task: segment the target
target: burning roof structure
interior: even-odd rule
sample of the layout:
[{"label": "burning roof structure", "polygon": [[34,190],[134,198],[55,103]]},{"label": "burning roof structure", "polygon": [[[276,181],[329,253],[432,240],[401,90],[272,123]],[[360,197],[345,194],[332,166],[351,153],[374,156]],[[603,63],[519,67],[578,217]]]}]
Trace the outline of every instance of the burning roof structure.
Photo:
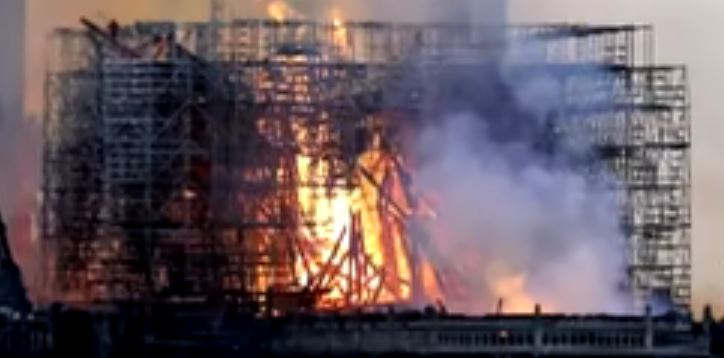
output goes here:
[{"label": "burning roof structure", "polygon": [[[461,271],[452,262],[442,263],[422,238],[426,220],[435,220],[437,198],[416,186],[416,168],[426,158],[409,149],[409,138],[437,109],[425,100],[431,92],[468,93],[456,78],[499,69],[501,61],[517,76],[544,75],[560,89],[556,109],[547,111],[542,124],[530,125],[514,110],[501,111],[507,96],[497,96],[496,104],[474,109],[503,118],[488,126],[497,138],[513,138],[525,134],[538,140],[530,146],[541,153],[557,152],[561,139],[574,136],[594,148],[581,156],[566,157],[565,164],[604,184],[617,197],[619,227],[627,242],[627,287],[640,307],[655,296],[686,310],[690,302],[690,124],[686,71],[682,67],[653,65],[650,27],[641,26],[540,25],[494,28],[459,25],[421,25],[362,22],[240,19],[226,22],[115,24],[100,26],[84,19],[84,28],[56,30],[47,90],[41,234],[46,253],[48,296],[65,302],[83,304],[135,301],[170,302],[228,302],[271,314],[310,310],[352,310],[382,306],[444,302],[465,292]],[[485,81],[484,93],[503,91],[494,81]]]}]

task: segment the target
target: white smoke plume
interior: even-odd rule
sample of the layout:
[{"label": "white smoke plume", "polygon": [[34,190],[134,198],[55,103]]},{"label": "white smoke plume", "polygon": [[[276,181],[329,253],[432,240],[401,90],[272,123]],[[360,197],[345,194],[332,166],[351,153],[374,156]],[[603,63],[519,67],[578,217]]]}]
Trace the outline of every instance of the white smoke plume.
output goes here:
[{"label": "white smoke plume", "polygon": [[[596,157],[591,143],[578,137],[583,133],[565,134],[558,126],[568,127],[565,115],[559,115],[570,102],[563,97],[571,95],[545,69],[534,72],[521,71],[520,62],[536,63],[536,58],[479,54],[464,50],[455,53],[480,61],[477,65],[453,65],[426,78],[422,117],[424,124],[413,142],[412,150],[418,158],[414,177],[417,188],[424,193],[431,193],[437,213],[436,219],[422,223],[425,234],[413,238],[429,252],[444,277],[449,277],[447,306],[455,311],[488,312],[500,308],[504,311],[531,312],[537,302],[542,304],[544,310],[562,312],[582,312],[630,313],[632,302],[626,290],[626,240],[620,228],[620,217],[615,194],[609,189],[613,182],[609,173],[594,161],[583,166],[581,162]],[[596,105],[611,105],[611,97],[604,92],[596,100]],[[576,71],[588,71],[592,78],[599,78],[596,66]],[[577,88],[582,89],[595,84],[586,84],[584,75]],[[522,44],[515,51],[531,56],[535,51],[521,51]],[[588,168],[588,175],[580,167]]]},{"label": "white smoke plume", "polygon": [[588,184],[585,178],[570,170],[548,166],[545,159],[523,149],[521,143],[498,144],[491,139],[480,118],[472,114],[448,114],[439,125],[426,128],[417,143],[426,151],[433,147],[435,152],[416,173],[417,185],[436,196],[437,219],[423,224],[431,235],[430,248],[435,252],[440,268],[454,270],[464,287],[461,297],[451,299],[448,303],[453,310],[472,311],[490,311],[498,299],[503,299],[510,309],[531,311],[533,303],[541,303],[545,309],[569,312],[623,312],[629,309],[626,297],[621,291],[624,275],[624,257],[623,238],[618,228],[617,213],[613,198]]}]

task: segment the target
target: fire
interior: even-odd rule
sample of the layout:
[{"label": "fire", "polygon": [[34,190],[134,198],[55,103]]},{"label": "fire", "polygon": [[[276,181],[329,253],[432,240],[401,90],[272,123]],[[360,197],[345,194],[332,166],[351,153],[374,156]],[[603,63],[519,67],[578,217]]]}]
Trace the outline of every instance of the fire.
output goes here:
[{"label": "fire", "polygon": [[[329,11],[327,20],[330,21],[329,28],[330,43],[334,47],[333,52],[337,57],[346,58],[352,57],[353,51],[353,47],[349,31],[344,17],[340,9],[334,8]],[[306,16],[286,2],[282,0],[272,0],[267,2],[266,9],[267,16],[280,23],[293,19],[305,19]],[[303,34],[306,28],[298,28],[299,34]]]},{"label": "fire", "polygon": [[330,16],[332,25],[332,31],[333,43],[341,56],[345,58],[351,57],[352,53],[352,47],[350,41],[349,33],[342,14],[339,9],[334,9],[330,12]]},{"label": "fire", "polygon": [[[324,106],[316,106],[317,102],[327,100],[328,91],[319,84],[346,80],[322,71],[311,71],[306,64],[326,60],[325,54],[279,54],[270,60],[275,71],[260,74],[255,83],[262,97],[291,102],[298,112],[284,112],[271,108],[257,119],[257,130],[272,143],[283,142],[277,177],[285,183],[275,197],[283,199],[290,209],[292,228],[279,237],[263,231],[258,241],[257,252],[294,252],[277,263],[292,266],[290,273],[267,274],[268,267],[260,267],[254,287],[262,292],[290,282],[302,292],[313,293],[316,309],[329,310],[349,309],[385,305],[403,305],[446,302],[475,306],[475,312],[489,299],[501,300],[503,311],[507,313],[532,312],[536,302],[532,295],[525,275],[501,266],[481,264],[482,257],[476,253],[461,253],[455,262],[440,261],[440,255],[432,256],[454,231],[442,226],[436,211],[443,199],[432,194],[413,191],[414,173],[403,152],[389,147],[391,126],[401,121],[392,120],[391,113],[377,113],[360,120],[360,130],[364,131],[364,148],[354,154],[346,152],[339,156],[337,124],[340,120]],[[433,223],[424,229],[431,239],[424,245],[410,237],[410,226]],[[333,22],[337,41],[347,47],[344,22],[339,18]],[[463,278],[469,271],[492,266],[480,272],[482,282],[472,284]],[[485,293],[473,291],[480,283],[486,285]],[[266,214],[260,214],[258,219],[263,222]],[[482,293],[487,297],[472,297]]]},{"label": "fire", "polygon": [[284,1],[280,0],[273,0],[268,3],[266,9],[267,15],[273,19],[278,22],[283,22],[290,19],[298,18],[300,14],[296,10]]},{"label": "fire", "polygon": [[428,260],[424,260],[421,264],[421,279],[424,291],[428,299],[437,302],[443,302],[445,298],[441,285],[438,279],[436,270],[432,263]]},{"label": "fire", "polygon": [[498,276],[493,280],[492,289],[495,296],[502,300],[503,305],[502,310],[506,313],[531,313],[536,303],[536,301],[528,294],[526,287],[526,277],[522,273],[508,276]]},{"label": "fire", "polygon": [[[328,146],[335,138],[333,114],[321,109],[316,112],[304,111],[286,116],[282,121],[274,120],[275,111],[260,116],[257,126],[260,133],[274,140],[280,132],[290,132],[294,142],[293,166],[278,169],[280,178],[293,177],[293,205],[296,209],[298,226],[290,235],[294,238],[292,262],[294,281],[298,286],[318,295],[317,309],[342,309],[393,304],[410,304],[422,297],[429,301],[442,299],[442,287],[438,281],[436,269],[416,247],[409,236],[407,226],[412,216],[429,214],[430,208],[416,208],[403,178],[404,158],[383,147],[386,120],[373,115],[364,120],[369,139],[365,149],[351,163],[319,150]],[[302,108],[314,103],[320,92],[315,86],[323,74],[309,72],[303,63],[318,60],[307,55],[281,55],[273,59],[280,69],[274,74],[261,75],[256,82],[259,92],[269,91],[296,103]],[[274,286],[260,267],[255,287],[262,291]],[[258,240],[258,251],[269,250],[275,239],[265,236]]]},{"label": "fire", "polygon": [[[314,223],[301,229],[300,233],[308,252],[297,259],[296,266],[298,272],[302,272],[300,282],[306,285],[321,285],[326,290],[320,303],[320,308],[335,308],[411,302],[413,273],[410,246],[404,227],[405,215],[410,215],[410,208],[404,197],[401,184],[395,174],[392,159],[376,145],[359,157],[354,180],[359,185],[350,189],[330,178],[332,163],[325,160],[316,160],[300,153],[296,159],[300,185],[297,194],[304,222]],[[427,282],[433,284],[434,277],[430,276],[431,266],[427,266]],[[299,138],[305,138],[305,130],[299,130]]]},{"label": "fire", "polygon": [[[317,309],[346,309],[384,305],[442,301],[444,297],[436,268],[409,236],[408,227],[410,220],[416,216],[431,217],[434,210],[428,205],[418,205],[403,179],[406,174],[405,157],[383,146],[390,121],[381,113],[360,119],[368,138],[364,149],[353,158],[341,158],[323,148],[334,147],[338,119],[323,106],[313,107],[329,93],[319,84],[345,80],[330,72],[310,70],[306,64],[327,60],[326,54],[305,54],[280,54],[270,59],[276,70],[258,73],[254,83],[261,98],[275,98],[292,103],[300,112],[284,113],[271,109],[257,118],[257,131],[271,143],[286,143],[284,158],[280,159],[277,178],[285,183],[280,192],[269,194],[275,198],[282,198],[291,209],[296,227],[281,235],[270,232],[259,232],[255,242],[257,252],[274,252],[271,257],[278,257],[279,252],[294,251],[290,257],[292,269],[288,281],[283,272],[271,277],[260,265],[253,287],[256,291],[263,292],[290,281],[301,290],[315,294]],[[348,56],[352,53],[347,28],[340,12],[333,12],[331,26],[335,57]],[[269,15],[281,22],[294,12],[283,1],[269,3]],[[266,213],[257,214],[259,221],[264,221]]]}]

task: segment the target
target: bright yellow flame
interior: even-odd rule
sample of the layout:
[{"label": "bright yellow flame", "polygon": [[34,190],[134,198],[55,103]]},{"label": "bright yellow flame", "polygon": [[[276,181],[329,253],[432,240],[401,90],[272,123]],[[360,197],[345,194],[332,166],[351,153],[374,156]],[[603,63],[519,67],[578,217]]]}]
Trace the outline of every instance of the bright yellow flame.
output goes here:
[{"label": "bright yellow flame", "polygon": [[493,291],[495,296],[503,300],[503,311],[506,313],[528,313],[533,311],[536,302],[529,294],[526,289],[526,277],[522,274],[516,274],[514,275],[496,277],[493,283]]},{"label": "bright yellow flame", "polygon": [[342,57],[351,57],[352,53],[352,47],[350,41],[348,30],[343,16],[339,9],[333,9],[330,13],[331,20],[333,29],[333,42],[337,50]]},{"label": "bright yellow flame", "polygon": [[[419,293],[413,291],[413,286],[435,293],[431,297],[442,298],[442,290],[437,281],[435,269],[423,256],[418,259],[426,265],[422,270],[413,267],[412,250],[406,227],[407,219],[414,214],[400,173],[401,159],[387,152],[382,145],[383,128],[373,123],[376,118],[369,118],[372,141],[369,146],[353,163],[341,163],[319,151],[332,143],[335,120],[329,112],[319,108],[314,112],[302,112],[275,119],[273,112],[257,119],[257,131],[273,141],[289,131],[293,135],[295,152],[292,156],[292,167],[281,165],[276,174],[280,182],[292,176],[292,193],[287,192],[279,194],[296,202],[298,226],[291,235],[295,237],[296,253],[293,258],[294,279],[303,287],[322,290],[318,308],[333,309],[385,304],[408,303]],[[258,74],[255,82],[260,95],[307,106],[318,100],[317,76],[326,76],[312,72],[298,64],[314,60],[305,55],[275,57],[281,67],[279,76]],[[346,46],[347,36],[343,21],[339,18],[334,21],[335,38]],[[266,237],[258,241],[260,253],[274,246],[275,238]],[[261,290],[274,284],[265,279],[264,271],[259,271],[257,284]],[[283,8],[272,8],[269,14],[276,14],[278,19],[284,18]],[[423,284],[415,285],[415,279],[423,280]]]},{"label": "bright yellow flame", "polygon": [[284,1],[280,0],[273,0],[267,4],[267,15],[273,19],[278,22],[283,22],[287,20],[299,17],[299,13],[292,7]]},{"label": "bright yellow flame", "polygon": [[[358,185],[351,189],[334,183],[331,174],[331,163],[324,159],[315,159],[302,155],[297,155],[297,167],[300,185],[297,194],[302,211],[310,222],[315,223],[314,228],[303,230],[304,237],[315,249],[311,259],[304,262],[297,262],[297,267],[300,272],[306,267],[307,272],[302,275],[302,283],[312,281],[314,277],[332,275],[331,267],[339,267],[328,286],[332,290],[325,294],[321,303],[322,307],[337,308],[348,304],[355,305],[401,303],[412,299],[412,265],[405,230],[398,216],[404,216],[409,211],[399,178],[394,175],[390,158],[377,145],[361,155],[358,161],[359,170]],[[308,139],[305,129],[297,129],[299,143],[306,143]],[[359,217],[358,228],[353,223],[353,216]],[[397,209],[387,208],[394,202]],[[387,181],[397,185],[383,185]],[[392,215],[389,211],[399,211]]]},{"label": "bright yellow flame", "polygon": [[[305,263],[298,260],[297,265],[298,269],[303,272],[300,278],[303,284],[312,281],[314,275],[320,274],[325,270],[330,270],[327,266],[337,264],[344,250],[350,246],[351,210],[350,195],[348,189],[338,188],[327,189],[323,186],[323,182],[329,174],[328,163],[320,162],[314,163],[313,158],[303,155],[297,155],[297,161],[298,179],[301,184],[297,190],[298,201],[305,220],[309,221],[312,225],[303,226],[301,234],[313,249],[312,255],[306,263],[307,267],[303,267]],[[340,298],[345,286],[334,287],[329,294],[335,298]],[[343,271],[347,268],[342,266]]]},{"label": "bright yellow flame", "polygon": [[344,21],[340,18],[342,17],[335,17],[337,16],[333,17],[332,22],[334,27],[340,30],[339,32],[341,33],[346,32],[344,26],[345,28]]}]

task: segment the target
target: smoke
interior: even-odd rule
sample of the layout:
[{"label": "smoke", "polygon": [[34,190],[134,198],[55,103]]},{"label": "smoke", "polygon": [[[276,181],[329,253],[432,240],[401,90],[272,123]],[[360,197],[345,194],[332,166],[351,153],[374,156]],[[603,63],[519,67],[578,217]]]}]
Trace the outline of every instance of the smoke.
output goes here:
[{"label": "smoke", "polygon": [[39,186],[40,166],[40,130],[37,121],[25,118],[23,107],[24,81],[23,77],[25,40],[24,34],[25,20],[25,5],[23,0],[5,0],[0,3],[0,22],[3,26],[0,30],[0,47],[4,49],[1,56],[0,69],[0,209],[7,224],[9,241],[14,257],[23,270],[27,284],[33,278],[37,261],[38,247],[32,236],[32,220],[36,207],[35,195]]},{"label": "smoke", "polygon": [[[615,194],[604,188],[615,183],[596,162],[586,162],[595,156],[594,149],[581,132],[561,136],[559,124],[574,133],[578,130],[559,115],[571,104],[563,99],[578,90],[598,92],[597,102],[582,105],[611,105],[610,92],[584,80],[569,88],[563,88],[553,75],[545,70],[532,74],[520,70],[519,63],[543,63],[538,43],[512,44],[504,54],[479,53],[463,48],[450,48],[451,61],[463,59],[459,65],[448,64],[443,71],[423,76],[425,59],[412,59],[407,79],[395,84],[387,97],[394,105],[409,88],[423,88],[421,127],[408,147],[417,165],[414,176],[417,191],[431,194],[437,215],[435,220],[421,222],[414,238],[435,263],[446,286],[447,303],[453,310],[471,312],[490,311],[501,298],[505,309],[531,312],[535,303],[543,303],[544,309],[571,312],[627,312],[631,310],[631,299],[626,291],[626,251]],[[382,0],[361,1],[347,0],[309,1],[289,0],[288,5],[310,17],[323,18],[331,8],[345,14],[345,19],[408,22],[434,22],[503,25],[507,23],[507,0],[457,1],[411,0],[390,2]],[[591,66],[577,69],[595,79],[600,69]],[[461,64],[471,57],[477,65]]]},{"label": "smoke", "polygon": [[451,300],[452,309],[467,311],[492,310],[497,299],[510,300],[514,310],[532,310],[532,306],[518,307],[535,302],[543,303],[545,308],[570,312],[619,312],[627,308],[624,296],[620,291],[624,272],[623,238],[618,229],[616,209],[612,198],[588,184],[586,179],[571,170],[549,166],[545,158],[523,148],[521,143],[496,143],[484,126],[485,119],[472,114],[450,114],[443,116],[441,126],[426,127],[417,145],[424,150],[435,148],[434,157],[428,158],[416,174],[417,183],[424,192],[432,192],[437,199],[437,219],[424,224],[432,236],[429,246],[437,255],[439,268],[454,270],[464,286],[463,296]]},{"label": "smoke", "polygon": [[1,56],[0,71],[0,208],[8,214],[10,210],[16,207],[19,200],[18,195],[19,188],[15,169],[21,164],[20,159],[16,157],[23,132],[22,119],[22,96],[23,88],[22,68],[23,38],[22,34],[23,24],[22,17],[23,11],[22,0],[10,0],[0,4],[0,20],[2,24],[0,31],[0,46],[4,49]]},{"label": "smoke", "polygon": [[[437,215],[435,219],[421,223],[424,234],[413,238],[430,254],[447,286],[447,305],[455,311],[477,312],[494,310],[500,299],[505,311],[531,312],[536,302],[548,311],[625,313],[631,310],[631,299],[625,291],[626,251],[615,194],[609,189],[614,183],[602,166],[591,160],[595,155],[594,148],[576,128],[574,119],[561,114],[572,105],[569,91],[544,65],[532,72],[521,62],[536,63],[536,58],[518,58],[512,50],[508,56],[486,55],[467,50],[456,50],[454,58],[476,58],[475,65],[454,63],[450,58],[442,69],[427,75],[412,70],[408,80],[419,82],[423,76],[422,125],[410,147],[415,156],[415,185],[419,192],[430,193]],[[577,71],[590,73],[578,81],[577,89],[596,87],[584,78],[602,78],[595,66]],[[517,45],[516,53],[536,53],[534,44]],[[594,105],[611,105],[612,99],[603,91]]]}]

